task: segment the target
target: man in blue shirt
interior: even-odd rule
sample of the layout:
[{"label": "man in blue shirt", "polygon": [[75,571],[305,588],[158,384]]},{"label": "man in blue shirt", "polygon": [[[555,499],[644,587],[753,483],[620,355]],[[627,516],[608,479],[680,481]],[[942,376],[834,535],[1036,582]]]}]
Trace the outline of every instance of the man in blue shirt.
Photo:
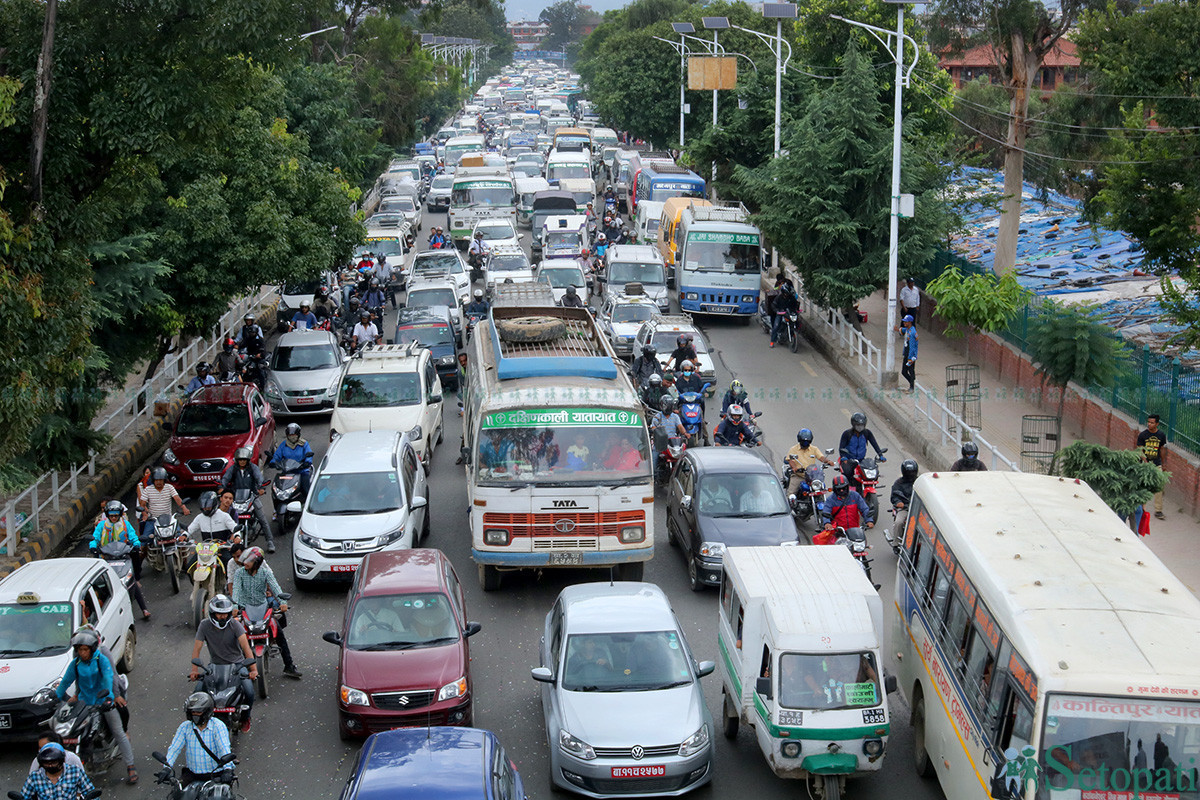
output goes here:
[{"label": "man in blue shirt", "polygon": [[185,392],[190,395],[203,386],[209,385],[213,385],[217,383],[216,377],[210,374],[210,365],[205,361],[201,361],[196,367],[196,376],[192,378],[185,388]]},{"label": "man in blue shirt", "polygon": [[48,742],[39,749],[36,761],[38,767],[30,772],[22,788],[21,795],[28,800],[75,800],[95,790],[94,785],[80,766],[76,764],[66,764],[66,753],[62,745],[56,742]]},{"label": "man in blue shirt", "polygon": [[289,330],[311,330],[315,329],[318,323],[315,315],[311,310],[311,304],[307,301],[301,301],[299,310],[293,316],[291,320]]},{"label": "man in blue shirt", "polygon": [[187,697],[184,707],[187,720],[180,724],[176,730],[166,755],[168,767],[172,766],[182,752],[185,756],[185,765],[181,772],[180,782],[185,787],[192,783],[219,779],[224,767],[218,760],[232,752],[228,729],[222,721],[212,719],[215,706],[212,696],[204,692],[196,692]]},{"label": "man in blue shirt", "polygon": [[866,457],[868,444],[874,448],[880,461],[885,461],[883,455],[887,450],[879,446],[872,432],[867,427],[867,416],[861,412],[855,412],[850,419],[851,427],[843,432],[839,444],[839,454],[842,459],[852,459],[859,461]]},{"label": "man in blue shirt", "polygon": [[905,315],[902,321],[904,338],[901,375],[909,382],[909,392],[915,391],[915,366],[918,355],[918,337],[914,322],[914,317],[910,315]]},{"label": "man in blue shirt", "polygon": [[294,460],[302,465],[300,482],[302,495],[306,498],[310,487],[311,469],[314,453],[308,442],[301,437],[301,426],[294,422],[287,425],[285,439],[278,447],[269,460],[268,466],[281,470],[287,460]]},{"label": "man in blue shirt", "polygon": [[672,437],[677,436],[687,440],[687,433],[681,418],[676,409],[676,402],[674,396],[667,394],[660,398],[660,411],[656,412],[651,419],[650,426],[654,441],[651,453],[654,473],[657,474],[657,467],[660,450],[665,450],[668,440]]},{"label": "man in blue shirt", "polygon": [[100,637],[93,629],[84,627],[76,631],[71,640],[74,655],[55,691],[58,700],[63,701],[72,685],[77,686],[77,695],[71,698],[70,703],[80,701],[87,705],[98,707],[118,745],[121,755],[127,766],[128,782],[133,785],[138,779],[132,748],[124,729],[112,695],[113,679],[113,668],[111,662],[99,651]]}]

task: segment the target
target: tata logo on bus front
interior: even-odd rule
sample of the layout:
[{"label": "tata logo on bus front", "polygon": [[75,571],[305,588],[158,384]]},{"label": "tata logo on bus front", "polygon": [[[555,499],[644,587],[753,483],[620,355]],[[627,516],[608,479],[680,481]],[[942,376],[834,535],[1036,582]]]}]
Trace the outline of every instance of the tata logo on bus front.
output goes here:
[{"label": "tata logo on bus front", "polygon": [[578,508],[578,505],[576,501],[571,499],[555,499],[551,501],[553,508]]}]

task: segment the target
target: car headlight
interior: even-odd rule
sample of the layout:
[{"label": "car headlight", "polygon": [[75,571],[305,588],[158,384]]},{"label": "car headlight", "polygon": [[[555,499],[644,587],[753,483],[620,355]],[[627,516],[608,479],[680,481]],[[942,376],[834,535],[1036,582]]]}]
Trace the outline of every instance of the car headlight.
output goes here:
[{"label": "car headlight", "polygon": [[584,760],[594,760],[596,756],[592,747],[586,743],[573,736],[564,729],[560,729],[559,734],[559,747],[565,752]]},{"label": "car headlight", "polygon": [[163,459],[166,464],[176,465],[180,463],[177,457],[169,447],[164,452]]},{"label": "car headlight", "polygon": [[464,696],[467,690],[467,682],[465,676],[444,686],[439,690],[438,701],[442,701]]},{"label": "car headlight", "polygon": [[402,538],[406,530],[402,527],[383,535],[378,538],[378,546],[385,546],[394,542]]},{"label": "car headlight", "polygon": [[316,549],[320,549],[320,540],[313,536],[301,530],[297,530],[297,538],[299,542],[311,548]]},{"label": "car headlight", "polygon": [[438,362],[441,365],[453,365],[455,362],[455,357],[450,355],[439,357]]},{"label": "car headlight", "polygon": [[491,546],[508,546],[510,539],[510,535],[508,529],[501,529],[496,528],[492,529],[485,529],[484,534],[484,544]]},{"label": "car headlight", "polygon": [[337,379],[336,377],[327,390],[327,396],[331,398],[336,398],[339,391],[341,381],[339,376]]},{"label": "car headlight", "polygon": [[645,530],[644,526],[630,526],[624,527],[620,530],[619,535],[620,542],[626,544],[644,541],[645,537]]},{"label": "car headlight", "polygon": [[692,292],[686,292],[683,299],[693,301],[698,300],[698,293]]},{"label": "car headlight", "polygon": [[699,551],[700,555],[703,556],[716,558],[721,557],[725,554],[726,546],[723,542],[706,542],[701,543]]},{"label": "car headlight", "polygon": [[370,704],[366,693],[360,690],[349,687],[343,684],[340,688],[340,695],[342,703],[346,705],[357,706],[369,706]]},{"label": "car headlight", "polygon": [[690,756],[700,752],[708,746],[710,739],[708,726],[706,723],[696,732],[681,743],[678,752],[679,756],[684,757]]},{"label": "car headlight", "polygon": [[269,399],[279,400],[282,399],[282,390],[278,383],[273,379],[269,379],[266,384],[264,391],[265,395]]},{"label": "car headlight", "polygon": [[55,691],[57,687],[61,682],[61,678],[57,678],[46,686],[36,692],[31,699],[32,705],[45,706],[57,701],[57,697]]}]

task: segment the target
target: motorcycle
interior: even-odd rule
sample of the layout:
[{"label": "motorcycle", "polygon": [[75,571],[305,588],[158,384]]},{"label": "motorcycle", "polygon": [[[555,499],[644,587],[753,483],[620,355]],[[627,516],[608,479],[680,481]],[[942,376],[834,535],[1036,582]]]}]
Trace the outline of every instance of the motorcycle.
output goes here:
[{"label": "motorcycle", "polygon": [[664,446],[659,448],[658,441],[660,437],[656,436],[655,448],[659,450],[655,475],[656,486],[666,486],[675,465],[681,458],[687,447],[686,440],[682,437],[676,435],[665,438]]},{"label": "motorcycle", "polygon": [[299,514],[287,510],[287,506],[293,501],[303,502],[305,498],[300,495],[302,474],[305,469],[311,469],[311,463],[302,463],[294,459],[286,459],[272,482],[272,494],[278,522],[277,536],[281,538],[298,522]]},{"label": "motorcycle", "polygon": [[[279,624],[275,609],[268,603],[243,608],[240,613],[242,624],[246,631],[249,644],[253,651],[257,669],[256,691],[259,698],[266,699],[268,695],[268,667],[273,651],[278,648],[274,643],[278,636]],[[278,600],[285,602],[292,596],[287,593],[279,595]]]},{"label": "motorcycle", "polygon": [[[794,517],[802,523],[815,516],[819,519],[820,508],[828,491],[825,483],[824,464],[817,462],[805,469],[803,483],[798,494],[789,496],[789,503]],[[786,460],[783,466],[782,486],[786,489],[795,473]]]},{"label": "motorcycle", "polygon": [[194,560],[189,569],[192,582],[191,604],[192,612],[192,628],[198,627],[205,615],[205,609],[210,599],[223,592],[225,587],[224,574],[224,564],[221,557],[224,543],[216,538],[194,543]]},{"label": "motorcycle", "polygon": [[166,570],[169,576],[173,594],[178,594],[180,590],[180,578],[181,566],[180,543],[187,540],[187,534],[181,527],[177,517],[172,514],[162,514],[154,520],[154,534],[146,544],[147,560],[159,573]]},{"label": "motorcycle", "polygon": [[[267,532],[262,530],[254,508],[254,503],[258,495],[249,489],[236,489],[234,495],[234,499],[230,512],[233,519],[241,525],[245,531],[244,540],[248,547],[252,545],[260,534],[265,537]],[[263,483],[261,488],[266,488],[271,483]]]},{"label": "motorcycle", "polygon": [[868,556],[869,545],[866,540],[865,533],[861,527],[848,529],[841,527],[835,527],[827,523],[823,533],[813,537],[813,545],[823,545],[827,544],[840,545],[847,547],[863,569],[867,578],[877,590],[881,584],[875,584],[872,579],[871,566],[872,560]]},{"label": "motorcycle", "polygon": [[173,800],[231,800],[236,796],[233,787],[238,781],[231,765],[236,763],[236,756],[230,753],[221,757],[218,762],[224,768],[217,778],[204,781],[195,781],[185,788],[175,774],[164,754],[156,751],[152,753],[152,757],[164,765],[164,769],[155,774],[157,784],[171,787]]},{"label": "motorcycle", "polygon": [[249,716],[249,709],[243,691],[243,680],[249,677],[249,667],[255,663],[255,659],[249,657],[235,664],[205,664],[200,658],[194,658],[190,662],[201,670],[200,678],[197,690],[211,694],[215,705],[214,718],[219,719],[228,727],[231,736],[236,736]]},{"label": "motorcycle", "polygon": [[679,395],[679,413],[688,434],[688,447],[697,447],[701,437],[705,446],[711,445],[709,433],[703,422],[703,415],[701,401],[704,392],[712,385],[706,382],[699,392],[684,392]]},{"label": "motorcycle", "polygon": [[[759,426],[756,424],[755,419],[762,416],[761,410],[750,415],[745,419],[745,423],[754,434],[754,444],[747,444],[743,435],[737,445],[749,447],[761,446],[763,444],[761,432]],[[728,443],[721,442],[717,441],[717,433],[720,423],[713,428],[713,440],[719,446],[728,446]],[[722,415],[722,421],[726,415]]]},{"label": "motorcycle", "polygon": [[101,707],[86,704],[79,699],[73,704],[63,700],[57,707],[51,718],[43,724],[62,737],[64,748],[76,753],[83,763],[84,771],[91,777],[103,776],[119,757],[119,747],[103,715]]},{"label": "motorcycle", "polygon": [[262,391],[265,383],[265,353],[249,353],[243,350],[239,353],[245,358],[242,368],[242,382],[247,383],[252,383]]},{"label": "motorcycle", "polygon": [[876,459],[868,456],[857,463],[853,470],[853,476],[847,475],[848,479],[863,498],[871,511],[872,519],[879,520],[879,510],[878,487],[880,476]]}]

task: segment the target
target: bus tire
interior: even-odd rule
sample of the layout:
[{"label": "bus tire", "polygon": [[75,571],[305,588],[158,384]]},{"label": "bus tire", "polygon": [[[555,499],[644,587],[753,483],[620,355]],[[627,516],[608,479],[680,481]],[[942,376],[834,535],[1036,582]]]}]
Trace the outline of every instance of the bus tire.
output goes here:
[{"label": "bus tire", "polygon": [[841,796],[841,776],[835,775],[824,776],[824,782],[822,794],[822,800],[840,800]]},{"label": "bus tire", "polygon": [[737,710],[733,708],[733,704],[724,686],[723,685],[722,690],[723,734],[726,738],[731,740],[736,738],[739,726],[739,716]]},{"label": "bus tire", "polygon": [[923,778],[930,778],[935,774],[926,747],[926,720],[923,693],[918,683],[914,688],[914,695],[911,720],[914,737],[914,764],[917,775]]},{"label": "bus tire", "polygon": [[623,581],[639,582],[643,580],[644,572],[644,562],[629,562],[617,565],[614,569],[616,579]]},{"label": "bus tire", "polygon": [[496,591],[500,588],[501,582],[501,573],[495,566],[482,564],[478,565],[478,577],[481,588],[486,592]]},{"label": "bus tire", "polygon": [[508,343],[541,343],[554,341],[564,335],[566,331],[566,325],[562,320],[543,316],[529,316],[510,319],[498,320],[494,322],[499,338]]}]

